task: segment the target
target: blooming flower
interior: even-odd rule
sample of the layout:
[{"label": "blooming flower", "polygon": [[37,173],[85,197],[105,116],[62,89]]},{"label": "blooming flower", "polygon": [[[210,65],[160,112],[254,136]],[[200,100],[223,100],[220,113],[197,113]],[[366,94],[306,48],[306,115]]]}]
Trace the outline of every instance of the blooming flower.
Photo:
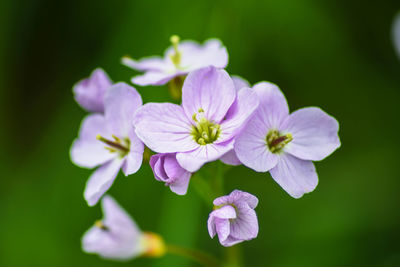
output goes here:
[{"label": "blooming flower", "polygon": [[112,82],[106,73],[102,69],[98,68],[92,72],[90,77],[79,82],[73,87],[73,90],[75,99],[80,106],[89,112],[102,113],[104,112],[104,96],[107,90],[112,84]]},{"label": "blooming flower", "polygon": [[400,12],[398,12],[394,19],[392,32],[395,49],[399,58],[400,58]]},{"label": "blooming flower", "polygon": [[220,243],[224,246],[231,246],[246,240],[254,239],[258,234],[258,222],[256,214],[254,210],[258,203],[258,199],[249,193],[238,190],[235,190],[227,196],[220,197],[214,200],[215,210],[210,213],[208,221],[208,230],[212,239],[217,233]]},{"label": "blooming flower", "polygon": [[167,154],[159,154],[153,155],[150,159],[150,164],[154,174],[155,178],[160,181],[165,182],[166,185],[170,187],[171,191],[179,195],[185,195],[187,191],[188,186],[191,175],[191,173],[182,168],[177,161],[175,153],[169,153]]},{"label": "blooming flower", "polygon": [[258,105],[257,95],[249,89],[243,89],[236,93],[233,83],[227,72],[210,66],[190,73],[186,79],[182,89],[182,106],[168,103],[148,103],[138,110],[134,118],[134,123],[136,127],[136,134],[150,149],[159,153],[176,153],[176,158],[180,166],[192,173],[198,170],[204,163],[216,160],[233,148],[233,142],[234,138],[242,128],[244,124],[250,117]]},{"label": "blooming flower", "polygon": [[[234,150],[235,149],[231,149],[231,150],[224,154],[220,159],[222,162],[228,165],[237,166],[242,164],[239,159],[238,159]],[[231,77],[234,83],[235,90],[238,92],[240,90],[244,88],[250,88],[250,85],[248,81],[238,76],[234,75],[231,76]]]},{"label": "blooming flower", "polygon": [[104,218],[96,222],[84,235],[82,239],[82,249],[86,252],[96,254],[104,258],[118,260],[128,260],[143,255],[157,257],[162,256],[166,251],[164,243],[160,236],[153,233],[146,233],[141,231],[131,217],[118,204],[111,196],[105,196],[102,200],[102,209],[104,214]]},{"label": "blooming flower", "polygon": [[203,46],[193,41],[184,41],[179,44],[179,37],[175,35],[171,37],[172,46],[167,49],[163,58],[157,56],[145,58],[138,61],[132,59],[128,57],[123,57],[122,62],[123,64],[136,70],[145,71],[144,75],[137,76],[132,79],[132,83],[143,86],[150,85],[162,85],[173,79],[173,78],[183,76],[194,70],[209,66],[214,66],[218,68],[225,68],[228,62],[228,55],[226,49],[218,39],[209,39]]},{"label": "blooming flower", "polygon": [[142,99],[136,90],[132,87],[124,83],[117,83],[109,88],[105,96],[105,110],[104,114],[91,114],[84,119],[81,126],[79,136],[74,142],[71,149],[71,158],[74,163],[82,167],[92,168],[101,165],[90,177],[86,185],[84,195],[86,200],[90,206],[95,205],[104,193],[110,188],[121,167],[125,175],[134,174],[140,167],[142,162],[144,146],[135,134],[132,119],[134,113],[142,104]]},{"label": "blooming flower", "polygon": [[255,85],[253,89],[259,96],[260,104],[252,119],[238,136],[235,141],[234,149],[240,161],[248,167],[260,172],[270,171],[272,178],[286,191],[293,197],[298,198],[304,194],[314,190],[318,182],[318,177],[313,162],[324,159],[340,146],[338,134],[338,122],[319,108],[313,107],[300,109],[289,115],[289,110],[285,97],[276,85],[264,81]]}]

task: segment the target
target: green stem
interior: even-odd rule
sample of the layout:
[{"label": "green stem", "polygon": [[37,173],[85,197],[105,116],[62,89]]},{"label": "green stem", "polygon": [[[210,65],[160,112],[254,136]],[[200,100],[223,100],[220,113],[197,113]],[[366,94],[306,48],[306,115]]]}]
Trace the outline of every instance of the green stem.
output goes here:
[{"label": "green stem", "polygon": [[168,253],[178,255],[192,260],[202,265],[202,266],[211,267],[217,267],[221,266],[221,262],[213,256],[202,251],[182,247],[168,244],[167,247],[167,251]]}]

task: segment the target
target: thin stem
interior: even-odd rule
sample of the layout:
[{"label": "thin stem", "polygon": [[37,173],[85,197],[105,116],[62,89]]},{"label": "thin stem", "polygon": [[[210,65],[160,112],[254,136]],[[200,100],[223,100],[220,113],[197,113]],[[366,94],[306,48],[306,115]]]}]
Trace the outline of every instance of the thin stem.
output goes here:
[{"label": "thin stem", "polygon": [[168,244],[167,247],[167,251],[168,253],[178,255],[192,260],[204,266],[209,267],[217,267],[221,266],[221,262],[218,259],[211,255],[202,251],[182,247]]},{"label": "thin stem", "polygon": [[198,172],[196,172],[192,177],[191,182],[198,195],[202,198],[207,205],[207,206],[212,205],[213,199],[214,201],[214,196],[213,191],[210,185],[207,181],[203,179],[202,175]]}]

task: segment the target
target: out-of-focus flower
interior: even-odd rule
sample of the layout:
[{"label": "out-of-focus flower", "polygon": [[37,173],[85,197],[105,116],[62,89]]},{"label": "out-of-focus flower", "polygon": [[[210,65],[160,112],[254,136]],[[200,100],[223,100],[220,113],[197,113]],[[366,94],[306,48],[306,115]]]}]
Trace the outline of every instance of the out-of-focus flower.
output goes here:
[{"label": "out-of-focus flower", "polygon": [[150,103],[145,105],[137,111],[134,120],[137,135],[150,149],[159,153],[177,153],[176,157],[180,166],[192,173],[198,170],[204,163],[216,160],[233,148],[234,137],[241,131],[243,126],[258,106],[258,98],[256,93],[249,89],[244,89],[236,93],[233,82],[226,71],[211,66],[190,73],[186,79],[182,91],[182,106],[168,103]]},{"label": "out-of-focus flower", "polygon": [[319,108],[313,107],[300,109],[289,115],[289,109],[285,97],[276,85],[264,81],[255,85],[253,89],[259,96],[260,104],[252,119],[238,136],[235,141],[234,149],[240,161],[248,167],[259,172],[265,172],[270,171],[272,177],[280,186],[294,198],[299,198],[304,194],[314,190],[318,182],[318,177],[313,162],[321,160],[328,156],[340,146],[338,134],[339,125],[335,118],[331,117]]},{"label": "out-of-focus flower", "polygon": [[82,167],[91,168],[101,165],[90,177],[86,185],[84,195],[86,200],[90,206],[95,205],[101,197],[111,186],[121,168],[126,176],[135,173],[141,166],[143,155],[144,145],[136,135],[132,123],[133,116],[137,109],[142,106],[142,100],[138,92],[132,87],[124,83],[118,83],[108,88],[105,98],[105,110],[104,114],[93,114],[86,117],[83,121],[80,129],[79,136],[74,142],[71,149],[71,158],[74,163]]},{"label": "out-of-focus flower", "polygon": [[399,11],[395,17],[392,28],[392,36],[394,44],[395,49],[400,60],[400,13]]},{"label": "out-of-focus flower", "polygon": [[212,239],[217,233],[220,243],[224,246],[231,246],[246,240],[254,239],[258,234],[258,222],[256,214],[254,210],[258,203],[258,199],[249,193],[238,190],[235,190],[227,196],[220,197],[214,200],[215,209],[210,213],[208,221],[208,230]]},{"label": "out-of-focus flower", "polygon": [[159,154],[153,155],[150,159],[150,164],[154,174],[155,178],[160,181],[165,182],[165,185],[170,187],[171,191],[179,195],[185,195],[187,192],[189,182],[191,175],[191,173],[182,168],[177,161],[175,153],[169,153],[167,154]]},{"label": "out-of-focus flower", "polygon": [[158,257],[164,255],[166,251],[164,242],[158,234],[142,232],[134,221],[125,210],[123,210],[113,198],[109,196],[105,196],[102,200],[102,207],[104,218],[96,222],[84,235],[82,239],[82,249],[88,253],[98,254],[100,257],[115,260],[129,260],[139,256],[147,256]]},{"label": "out-of-focus flower", "polygon": [[175,35],[171,37],[172,46],[167,49],[163,57],[156,56],[152,57],[144,58],[138,61],[132,59],[128,57],[123,57],[122,62],[123,64],[136,70],[145,72],[145,74],[137,76],[132,79],[132,83],[143,86],[152,85],[163,85],[176,77],[183,76],[194,70],[196,70],[208,66],[213,66],[219,68],[225,68],[228,62],[228,54],[226,49],[218,39],[207,40],[203,46],[193,41],[187,41],[179,42],[179,37]]},{"label": "out-of-focus flower", "polygon": [[83,80],[74,85],[73,90],[75,99],[80,106],[89,112],[100,113],[104,113],[104,98],[106,91],[112,84],[112,82],[106,73],[100,68],[96,68],[92,73],[90,77]]}]

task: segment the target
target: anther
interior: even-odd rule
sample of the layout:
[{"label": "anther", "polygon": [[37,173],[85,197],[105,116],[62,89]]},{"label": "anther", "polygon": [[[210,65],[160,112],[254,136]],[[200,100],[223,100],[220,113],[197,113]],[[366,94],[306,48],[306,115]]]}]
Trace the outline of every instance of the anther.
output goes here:
[{"label": "anther", "polygon": [[106,226],[105,226],[101,220],[97,220],[95,223],[95,225],[96,227],[105,231],[107,231],[110,229]]}]

